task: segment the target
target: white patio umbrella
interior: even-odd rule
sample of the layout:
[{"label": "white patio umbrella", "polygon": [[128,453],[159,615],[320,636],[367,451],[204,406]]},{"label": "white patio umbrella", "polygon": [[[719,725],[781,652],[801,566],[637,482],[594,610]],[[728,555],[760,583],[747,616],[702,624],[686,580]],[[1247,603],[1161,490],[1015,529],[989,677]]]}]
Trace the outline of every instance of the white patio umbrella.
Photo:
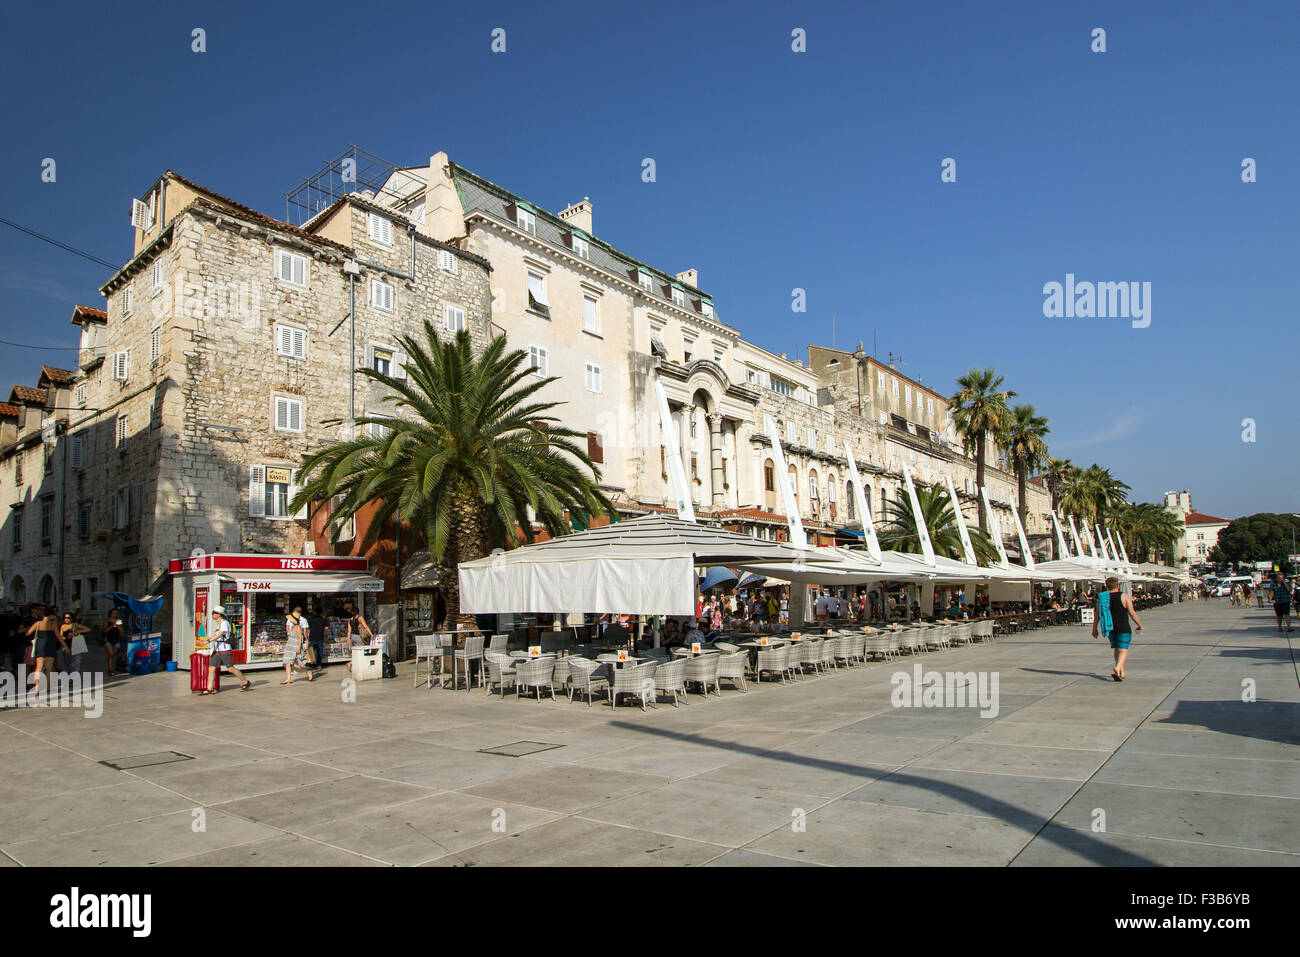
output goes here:
[{"label": "white patio umbrella", "polygon": [[750,563],[818,561],[814,553],[658,514],[587,530],[460,564],[461,610],[468,614],[553,613],[583,612],[640,615],[694,615],[697,583],[696,566],[723,565],[746,568]]}]

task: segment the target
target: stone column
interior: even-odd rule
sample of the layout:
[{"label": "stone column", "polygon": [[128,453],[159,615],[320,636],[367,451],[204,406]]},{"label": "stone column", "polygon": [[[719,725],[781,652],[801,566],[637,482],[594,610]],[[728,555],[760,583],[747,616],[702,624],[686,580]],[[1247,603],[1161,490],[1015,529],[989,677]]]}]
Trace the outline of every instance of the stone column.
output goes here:
[{"label": "stone column", "polygon": [[715,412],[707,415],[710,437],[711,477],[712,505],[716,508],[725,508],[724,472],[722,454],[722,427],[723,415]]}]

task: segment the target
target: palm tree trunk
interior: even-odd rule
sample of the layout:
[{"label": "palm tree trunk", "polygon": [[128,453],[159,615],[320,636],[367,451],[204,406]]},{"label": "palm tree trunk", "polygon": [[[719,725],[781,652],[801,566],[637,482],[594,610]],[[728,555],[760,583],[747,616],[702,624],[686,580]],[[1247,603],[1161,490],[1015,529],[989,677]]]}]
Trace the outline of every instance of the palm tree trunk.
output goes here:
[{"label": "palm tree trunk", "polygon": [[468,489],[458,489],[453,495],[452,541],[449,545],[455,556],[456,566],[452,571],[446,592],[448,622],[462,625],[467,629],[476,628],[477,624],[473,615],[461,613],[458,574],[459,563],[483,557],[486,530],[478,502]]},{"label": "palm tree trunk", "polygon": [[1028,535],[1027,506],[1027,468],[1022,462],[1016,466],[1018,489],[1018,494],[1019,500],[1017,508],[1020,515],[1021,523]]}]

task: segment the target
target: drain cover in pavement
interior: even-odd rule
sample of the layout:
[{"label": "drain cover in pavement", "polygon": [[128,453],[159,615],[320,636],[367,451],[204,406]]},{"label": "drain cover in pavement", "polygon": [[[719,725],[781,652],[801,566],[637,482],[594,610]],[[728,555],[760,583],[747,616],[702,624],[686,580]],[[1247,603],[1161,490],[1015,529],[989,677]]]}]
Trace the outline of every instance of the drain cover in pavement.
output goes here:
[{"label": "drain cover in pavement", "polygon": [[100,763],[112,768],[123,771],[183,761],[194,760],[192,756],[173,751],[165,751],[118,758],[110,761],[101,761]]},{"label": "drain cover in pavement", "polygon": [[561,747],[560,745],[528,741],[521,741],[487,749],[481,749],[480,753],[484,753],[518,757]]}]

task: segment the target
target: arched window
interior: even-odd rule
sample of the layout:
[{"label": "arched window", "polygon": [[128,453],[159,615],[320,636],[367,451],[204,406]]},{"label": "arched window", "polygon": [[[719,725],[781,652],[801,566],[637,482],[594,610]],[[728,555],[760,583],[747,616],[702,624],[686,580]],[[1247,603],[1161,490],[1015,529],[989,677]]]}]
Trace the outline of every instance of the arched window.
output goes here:
[{"label": "arched window", "polygon": [[852,479],[846,481],[846,500],[847,516],[850,521],[856,520],[856,505]]},{"label": "arched window", "polygon": [[798,499],[798,488],[799,490],[798,474],[795,465],[790,465],[788,469],[789,479],[793,495],[796,500]]},{"label": "arched window", "polygon": [[47,575],[42,578],[40,585],[40,601],[47,606],[52,606],[57,604],[57,591],[54,580],[51,576]]},{"label": "arched window", "polygon": [[25,604],[27,601],[25,582],[21,576],[15,576],[12,580],[6,597],[6,601],[18,605]]},{"label": "arched window", "polygon": [[815,469],[810,469],[808,478],[810,493],[810,504],[815,513],[820,508],[820,495],[818,475]]},{"label": "arched window", "polygon": [[775,468],[772,459],[768,458],[763,462],[764,478],[764,488],[766,492],[775,492]]}]

